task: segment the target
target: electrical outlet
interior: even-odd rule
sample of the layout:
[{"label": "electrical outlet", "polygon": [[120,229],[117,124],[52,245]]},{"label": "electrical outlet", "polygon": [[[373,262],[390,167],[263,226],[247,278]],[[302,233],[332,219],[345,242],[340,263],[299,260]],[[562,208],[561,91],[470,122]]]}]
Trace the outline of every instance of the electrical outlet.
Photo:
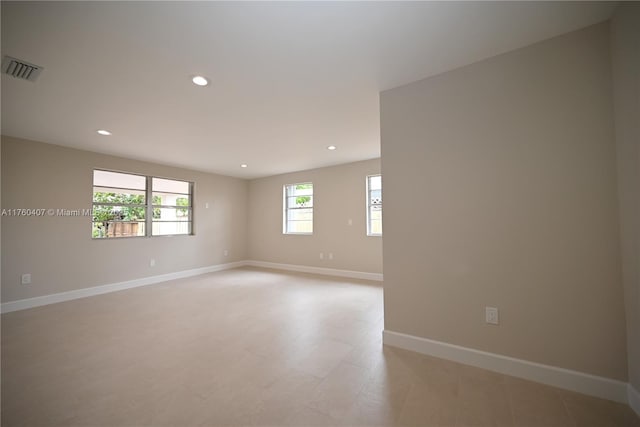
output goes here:
[{"label": "electrical outlet", "polygon": [[225,257],[228,256],[229,252],[226,248],[223,252],[223,253]]},{"label": "electrical outlet", "polygon": [[324,254],[321,252],[319,255],[320,260],[323,260],[324,258]]},{"label": "electrical outlet", "polygon": [[348,219],[348,226],[352,226],[353,225],[353,221],[352,219]]},{"label": "electrical outlet", "polygon": [[329,253],[329,260],[332,260],[333,258],[333,253]]},{"label": "electrical outlet", "polygon": [[487,307],[489,306],[485,307],[485,320],[487,324],[491,324],[498,325],[499,323],[499,317],[498,308],[494,307]]},{"label": "electrical outlet", "polygon": [[209,203],[207,203],[209,202],[205,203],[205,209],[208,209],[209,207]]},{"label": "electrical outlet", "polygon": [[150,267],[154,267],[156,264],[156,260],[153,258],[151,258],[149,263]]},{"label": "electrical outlet", "polygon": [[21,284],[25,285],[33,283],[32,282],[31,274],[29,273],[25,274],[22,274],[21,279]]}]

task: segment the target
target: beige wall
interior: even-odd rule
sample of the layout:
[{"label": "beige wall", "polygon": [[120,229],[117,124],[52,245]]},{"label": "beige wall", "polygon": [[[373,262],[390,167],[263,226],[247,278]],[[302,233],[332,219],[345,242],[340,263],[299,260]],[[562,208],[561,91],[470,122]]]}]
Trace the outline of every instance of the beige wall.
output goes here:
[{"label": "beige wall", "polygon": [[617,9],[612,20],[612,48],[614,87],[615,132],[618,151],[618,176],[622,245],[623,274],[627,320],[627,338],[629,369],[629,380],[636,390],[640,390],[640,103],[640,3],[622,3]]},{"label": "beige wall", "polygon": [[[246,259],[247,181],[153,164],[36,142],[16,139],[2,136],[2,208],[54,208],[79,209],[91,207],[92,183],[92,169],[100,168],[140,173],[194,181],[194,236],[187,236],[98,240],[91,239],[91,217],[2,217],[2,301],[4,302],[184,270]],[[32,273],[33,284],[20,285],[21,273]],[[156,259],[156,267],[150,267],[149,262],[152,257]],[[229,257],[222,256],[225,249],[229,249]]]},{"label": "beige wall", "polygon": [[[366,199],[365,188],[366,176],[380,173],[380,160],[376,159],[343,165],[274,176],[250,181],[249,188],[249,209],[251,213],[249,217],[249,258],[253,260],[339,269],[375,273],[382,273],[382,237],[366,237]],[[282,234],[283,214],[283,185],[301,182],[314,182],[314,235],[286,235]],[[335,257],[330,261],[326,255],[331,252]],[[320,260],[319,255],[321,251],[325,254],[324,260]],[[352,226],[348,225],[348,219],[352,219]]]},{"label": "beige wall", "polygon": [[[621,380],[627,380],[624,310],[619,246],[615,147],[611,104],[612,90],[608,24],[601,24],[392,90],[381,93],[382,170],[384,178],[385,212],[384,272],[385,329]],[[484,324],[484,306],[499,307],[501,325],[491,326]]]}]

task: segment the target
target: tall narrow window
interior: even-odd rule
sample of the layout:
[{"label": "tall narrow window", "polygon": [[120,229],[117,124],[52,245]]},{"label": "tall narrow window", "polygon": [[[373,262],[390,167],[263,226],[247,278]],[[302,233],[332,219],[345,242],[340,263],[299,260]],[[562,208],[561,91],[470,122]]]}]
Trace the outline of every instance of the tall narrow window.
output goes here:
[{"label": "tall narrow window", "polygon": [[152,203],[153,207],[152,222],[152,235],[176,235],[191,234],[192,220],[191,183],[184,181],[173,180],[153,177],[152,180]]},{"label": "tall narrow window", "polygon": [[313,234],[313,183],[299,183],[284,186],[284,203],[283,233],[288,234]]},{"label": "tall narrow window", "polygon": [[372,175],[367,177],[367,235],[372,236],[382,236],[382,184],[381,175]]},{"label": "tall narrow window", "polygon": [[99,170],[94,170],[93,177],[93,201],[92,238],[108,238],[146,236],[146,177],[140,175],[121,173]]}]

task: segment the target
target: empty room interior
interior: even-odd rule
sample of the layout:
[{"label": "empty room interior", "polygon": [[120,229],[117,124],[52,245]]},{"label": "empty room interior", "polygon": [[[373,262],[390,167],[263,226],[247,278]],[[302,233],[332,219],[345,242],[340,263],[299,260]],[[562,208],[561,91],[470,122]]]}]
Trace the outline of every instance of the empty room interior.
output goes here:
[{"label": "empty room interior", "polygon": [[640,2],[1,2],[1,426],[623,426],[640,426]]}]

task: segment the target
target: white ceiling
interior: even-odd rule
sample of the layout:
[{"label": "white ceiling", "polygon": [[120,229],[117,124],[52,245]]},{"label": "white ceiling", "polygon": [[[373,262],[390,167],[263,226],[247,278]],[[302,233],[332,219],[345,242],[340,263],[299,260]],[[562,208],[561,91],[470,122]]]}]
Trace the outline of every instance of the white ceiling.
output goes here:
[{"label": "white ceiling", "polygon": [[[45,67],[38,81],[33,83],[2,75],[2,134],[239,177],[252,178],[378,157],[380,153],[379,118],[379,92],[608,19],[615,3],[547,2],[449,3],[437,2],[299,2],[216,3],[158,2],[2,2],[2,53]],[[208,88],[195,87],[189,77],[201,73],[212,80]],[[112,137],[97,136],[96,129],[112,130]],[[337,151],[327,151],[327,145],[337,145]]]}]

